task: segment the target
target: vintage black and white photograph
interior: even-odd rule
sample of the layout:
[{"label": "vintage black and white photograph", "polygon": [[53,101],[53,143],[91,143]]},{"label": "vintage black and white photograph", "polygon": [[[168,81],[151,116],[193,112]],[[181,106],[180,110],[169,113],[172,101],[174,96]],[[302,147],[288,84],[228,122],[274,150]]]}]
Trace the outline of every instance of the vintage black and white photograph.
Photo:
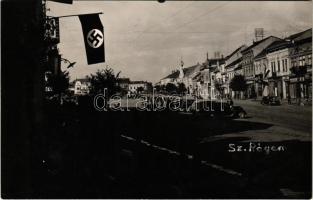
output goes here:
[{"label": "vintage black and white photograph", "polygon": [[55,0],[25,0],[21,1],[1,1],[1,198],[6,199],[87,199],[281,199],[312,199],[312,1],[173,1]]}]

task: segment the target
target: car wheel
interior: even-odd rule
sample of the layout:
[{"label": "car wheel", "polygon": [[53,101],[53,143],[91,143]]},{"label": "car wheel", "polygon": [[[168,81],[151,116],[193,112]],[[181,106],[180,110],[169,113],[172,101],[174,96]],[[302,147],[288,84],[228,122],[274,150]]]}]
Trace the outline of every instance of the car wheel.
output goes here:
[{"label": "car wheel", "polygon": [[239,118],[243,119],[244,117],[245,119],[246,115],[244,112],[239,112],[238,114]]}]

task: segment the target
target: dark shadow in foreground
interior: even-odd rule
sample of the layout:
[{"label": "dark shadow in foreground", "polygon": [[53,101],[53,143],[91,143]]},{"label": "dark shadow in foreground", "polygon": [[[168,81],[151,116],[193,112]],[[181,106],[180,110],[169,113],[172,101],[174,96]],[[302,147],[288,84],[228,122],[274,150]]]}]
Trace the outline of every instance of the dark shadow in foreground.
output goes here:
[{"label": "dark shadow in foreground", "polygon": [[[257,123],[227,119],[214,119],[203,117],[198,118],[173,112],[98,112],[87,108],[81,109],[47,105],[46,110],[46,128],[41,137],[36,140],[38,144],[34,155],[37,161],[33,166],[33,187],[35,188],[33,198],[282,198],[286,197],[284,193],[285,189],[298,192],[294,198],[306,198],[310,197],[311,158],[310,143],[295,141],[281,142],[273,145],[287,145],[286,152],[274,152],[269,154],[259,153],[228,152],[228,143],[243,144],[246,138],[238,138],[234,140],[214,141],[200,144],[201,138],[216,135],[252,130],[260,130],[270,128],[270,124]],[[170,153],[164,149],[170,150],[177,153]],[[125,139],[121,135],[130,138]]]}]

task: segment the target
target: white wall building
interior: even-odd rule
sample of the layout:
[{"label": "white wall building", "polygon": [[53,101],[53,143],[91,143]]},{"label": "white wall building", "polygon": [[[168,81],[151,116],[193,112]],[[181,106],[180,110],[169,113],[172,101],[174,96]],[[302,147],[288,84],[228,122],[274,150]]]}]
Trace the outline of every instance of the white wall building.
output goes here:
[{"label": "white wall building", "polygon": [[148,88],[148,83],[144,81],[131,81],[128,86],[129,91],[132,93],[137,93],[138,89],[139,88],[143,88],[143,89],[145,92]]},{"label": "white wall building", "polygon": [[73,82],[75,82],[74,87],[74,94],[77,95],[85,95],[89,94],[90,90],[90,81],[89,83],[88,79],[77,79]]}]

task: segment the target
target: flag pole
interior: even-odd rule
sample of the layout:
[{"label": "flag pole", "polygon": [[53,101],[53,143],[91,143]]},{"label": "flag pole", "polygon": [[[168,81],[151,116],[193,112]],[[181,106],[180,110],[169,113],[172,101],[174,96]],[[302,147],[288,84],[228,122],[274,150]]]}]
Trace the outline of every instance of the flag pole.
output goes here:
[{"label": "flag pole", "polygon": [[72,15],[56,16],[47,16],[50,18],[60,18],[71,17],[75,17],[85,15],[99,14],[103,14],[103,12],[99,12],[97,13],[80,14]]}]

